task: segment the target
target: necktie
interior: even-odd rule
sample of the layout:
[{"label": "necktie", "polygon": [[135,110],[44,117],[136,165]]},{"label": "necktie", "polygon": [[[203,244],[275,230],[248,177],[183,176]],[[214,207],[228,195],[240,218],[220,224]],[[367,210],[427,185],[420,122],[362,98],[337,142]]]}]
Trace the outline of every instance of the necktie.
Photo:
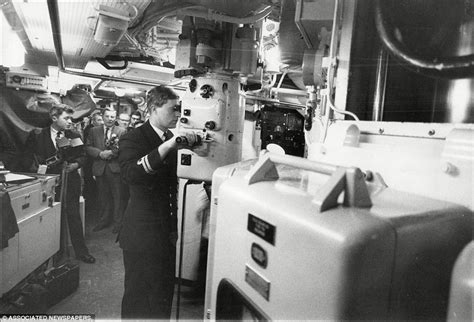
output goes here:
[{"label": "necktie", "polygon": [[55,140],[55,146],[57,150],[58,148],[58,142],[60,139],[62,135],[62,131],[57,131],[56,137]]},{"label": "necktie", "polygon": [[163,137],[163,141],[166,141],[173,137],[173,133],[170,131],[168,130],[164,132]]},{"label": "necktie", "polygon": [[107,127],[106,130],[104,138],[104,142],[106,143],[108,139],[108,136],[110,128]]}]

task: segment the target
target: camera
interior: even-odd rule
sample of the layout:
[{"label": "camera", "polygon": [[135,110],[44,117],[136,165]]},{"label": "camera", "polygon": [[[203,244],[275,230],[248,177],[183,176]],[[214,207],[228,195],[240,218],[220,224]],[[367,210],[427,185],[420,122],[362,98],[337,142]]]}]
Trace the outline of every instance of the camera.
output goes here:
[{"label": "camera", "polygon": [[75,138],[71,139],[63,137],[56,140],[57,147],[58,149],[57,153],[50,157],[45,160],[45,164],[50,168],[55,166],[63,162],[67,162],[74,159],[79,156],[82,152],[83,145],[83,141],[79,138]]}]

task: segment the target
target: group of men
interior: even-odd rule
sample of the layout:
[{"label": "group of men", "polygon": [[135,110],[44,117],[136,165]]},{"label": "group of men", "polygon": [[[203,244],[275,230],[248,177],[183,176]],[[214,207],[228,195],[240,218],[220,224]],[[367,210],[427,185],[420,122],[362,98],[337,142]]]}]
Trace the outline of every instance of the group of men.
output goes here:
[{"label": "group of men", "polygon": [[120,167],[118,161],[118,142],[121,136],[127,131],[126,128],[116,125],[116,111],[113,109],[105,109],[102,115],[103,125],[90,128],[85,139],[86,140],[85,151],[87,155],[91,160],[91,173],[97,183],[99,211],[99,221],[92,231],[99,231],[108,227],[113,223],[113,232],[116,233],[120,230],[121,220],[125,203],[122,199],[126,197],[123,194],[124,188],[120,176]]},{"label": "group of men", "polygon": [[[120,173],[120,167],[118,162],[119,140],[122,135],[138,126],[141,121],[141,113],[135,110],[131,115],[122,112],[117,120],[117,112],[112,108],[106,108],[102,111],[98,110],[90,115],[90,125],[84,129],[84,136],[86,144],[85,151],[88,158],[84,170],[84,194],[86,201],[86,210],[95,209],[98,213],[98,221],[93,230],[95,232],[102,230],[113,224],[112,232],[116,234],[120,231],[122,216],[129,199],[128,186],[121,180]],[[89,203],[93,203],[92,207]]]},{"label": "group of men", "polygon": [[[147,92],[147,106],[148,120],[139,126],[141,115],[136,113],[131,115],[132,126],[121,126],[116,123],[116,110],[106,108],[103,113],[90,115],[92,125],[84,130],[85,145],[63,150],[62,145],[65,141],[81,139],[81,135],[73,129],[73,109],[65,104],[54,104],[50,111],[51,125],[39,131],[32,132],[27,142],[27,149],[34,161],[32,170],[46,169],[46,173],[59,174],[63,181],[67,175],[65,206],[69,231],[76,258],[86,263],[93,263],[97,260],[89,253],[84,238],[79,210],[79,200],[81,192],[81,180],[79,169],[85,166],[89,156],[91,163],[91,174],[96,181],[99,194],[112,202],[99,202],[101,209],[99,223],[93,230],[98,231],[113,223],[113,231],[118,233],[119,244],[123,251],[125,274],[124,295],[122,301],[122,318],[138,318],[169,319],[174,289],[175,257],[177,234],[177,194],[178,182],[176,174],[177,149],[194,145],[197,140],[193,134],[187,133],[182,145],[177,143],[169,129],[175,128],[182,113],[177,94],[167,87],[158,86]],[[53,156],[59,156],[59,162],[49,162]],[[127,202],[123,196],[124,188],[127,193]],[[57,190],[57,196],[61,196],[60,185]],[[120,115],[121,122],[127,120]]]}]

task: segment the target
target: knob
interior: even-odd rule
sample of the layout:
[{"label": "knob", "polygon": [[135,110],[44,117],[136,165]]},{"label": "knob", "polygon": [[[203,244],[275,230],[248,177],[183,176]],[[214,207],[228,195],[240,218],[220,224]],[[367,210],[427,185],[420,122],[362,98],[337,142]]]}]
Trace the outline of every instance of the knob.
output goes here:
[{"label": "knob", "polygon": [[207,121],[205,124],[205,128],[209,129],[210,130],[214,130],[216,127],[216,123],[213,121]]},{"label": "knob", "polygon": [[188,119],[186,118],[182,118],[181,117],[180,122],[184,124],[188,123]]},{"label": "knob", "polygon": [[211,85],[205,84],[207,85],[203,85],[200,89],[200,93],[201,97],[207,99],[213,96],[214,94],[214,89]]}]

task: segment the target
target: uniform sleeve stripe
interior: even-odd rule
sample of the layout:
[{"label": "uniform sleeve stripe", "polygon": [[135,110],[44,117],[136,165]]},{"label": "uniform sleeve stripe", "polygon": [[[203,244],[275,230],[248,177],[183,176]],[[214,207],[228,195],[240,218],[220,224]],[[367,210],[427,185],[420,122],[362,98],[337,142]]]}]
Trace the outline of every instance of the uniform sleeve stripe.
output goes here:
[{"label": "uniform sleeve stripe", "polygon": [[153,170],[151,166],[150,165],[147,154],[144,158],[144,164],[147,166],[148,170],[147,172],[149,173],[153,172]]},{"label": "uniform sleeve stripe", "polygon": [[145,156],[143,157],[137,161],[137,165],[141,165],[147,174],[155,173],[155,172],[150,165],[148,158],[148,156]]},{"label": "uniform sleeve stripe", "polygon": [[142,158],[138,160],[137,164],[142,166],[146,173],[150,173],[150,171],[145,161],[145,157],[142,157]]}]

